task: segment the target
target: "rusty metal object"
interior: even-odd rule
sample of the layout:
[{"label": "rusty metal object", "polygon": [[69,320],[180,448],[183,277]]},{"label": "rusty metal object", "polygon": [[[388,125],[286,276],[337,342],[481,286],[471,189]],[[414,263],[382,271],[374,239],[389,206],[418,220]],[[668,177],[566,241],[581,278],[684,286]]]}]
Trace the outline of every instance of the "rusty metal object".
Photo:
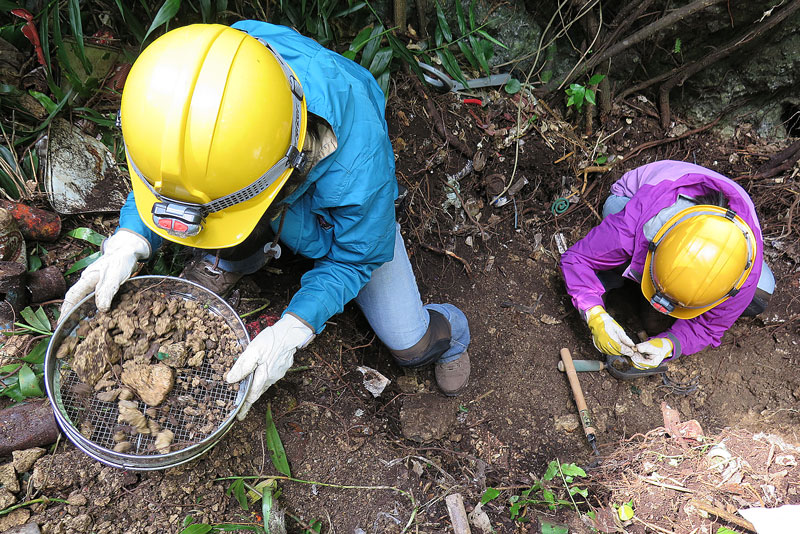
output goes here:
[{"label": "rusty metal object", "polygon": [[47,399],[38,399],[14,405],[0,411],[0,456],[9,455],[12,451],[21,450],[37,447],[46,446],[56,441],[59,431],[52,408]]},{"label": "rusty metal object", "polygon": [[130,180],[117,165],[113,155],[103,143],[84,133],[67,121],[58,118],[52,122],[48,137],[36,144],[45,163],[43,182],[51,204],[54,210],[61,214],[70,214],[96,212],[118,212],[124,203],[128,193],[131,189]]},{"label": "rusty metal object", "polygon": [[28,296],[25,282],[26,276],[26,268],[17,263],[12,261],[0,261],[0,299],[5,302],[11,305],[13,312],[17,314],[28,304]]},{"label": "rusty metal object", "polygon": [[24,271],[27,267],[27,259],[25,241],[16,221],[8,210],[0,208],[0,261],[14,262],[22,266]]},{"label": "rusty metal object", "polygon": [[44,302],[50,300],[63,298],[66,292],[66,281],[60,269],[56,266],[51,266],[32,272],[28,274],[27,285],[31,298],[31,302]]},{"label": "rusty metal object", "polygon": [[16,222],[23,237],[30,240],[39,241],[52,242],[57,240],[61,231],[61,219],[56,213],[29,206],[25,204],[2,199],[0,199],[0,207],[8,211]]}]

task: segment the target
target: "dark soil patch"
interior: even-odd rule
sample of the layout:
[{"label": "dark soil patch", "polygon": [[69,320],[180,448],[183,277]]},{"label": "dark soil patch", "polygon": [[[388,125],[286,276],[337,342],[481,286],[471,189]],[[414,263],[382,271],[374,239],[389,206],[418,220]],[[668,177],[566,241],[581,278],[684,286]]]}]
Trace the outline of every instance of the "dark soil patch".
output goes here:
[{"label": "dark soil patch", "polygon": [[[781,147],[759,141],[744,123],[733,138],[724,142],[707,133],[636,152],[636,146],[663,135],[651,115],[621,105],[603,126],[604,135],[584,139],[542,103],[524,102],[521,112],[522,142],[516,151],[517,109],[515,100],[499,93],[487,94],[485,107],[470,107],[452,93],[433,97],[449,131],[483,156],[486,165],[459,180],[459,195],[471,212],[445,205],[445,180],[465,168],[466,159],[439,138],[413,85],[400,79],[386,110],[397,155],[398,180],[410,190],[398,213],[424,301],[448,301],[462,308],[471,321],[473,370],[469,388],[459,397],[436,404],[444,420],[453,420],[438,439],[425,444],[404,438],[400,414],[410,398],[436,391],[431,369],[409,371],[396,367],[353,304],[332,320],[311,346],[295,356],[294,368],[205,456],[177,469],[148,473],[122,472],[91,461],[67,443],[37,463],[32,491],[51,497],[84,494],[86,505],[40,504],[33,516],[46,533],[88,531],[103,533],[178,532],[185,515],[207,523],[236,522],[259,524],[260,518],[225,493],[231,482],[224,477],[276,475],[265,444],[264,413],[269,402],[295,477],[307,482],[281,482],[280,504],[297,520],[288,520],[289,531],[297,533],[312,520],[322,520],[325,532],[354,533],[397,532],[446,533],[451,529],[443,497],[460,492],[471,511],[487,487],[503,488],[500,497],[483,507],[497,532],[538,532],[537,516],[570,524],[574,532],[588,531],[571,511],[531,505],[524,512],[529,524],[511,521],[508,500],[541,478],[552,459],[587,466],[595,459],[581,431],[566,377],[556,369],[561,347],[569,347],[574,359],[600,359],[587,329],[567,298],[558,267],[560,235],[570,246],[598,222],[597,212],[613,182],[625,171],[657,159],[687,159],[737,179],[752,194],[760,214],[778,290],[765,315],[737,321],[720,346],[670,364],[675,378],[696,378],[696,390],[684,395],[655,377],[620,382],[604,372],[582,373],[579,379],[596,422],[603,468],[589,472],[589,505],[603,509],[633,498],[640,519],[668,530],[691,522],[690,530],[709,523],[698,515],[662,508],[647,512],[659,489],[623,473],[626,464],[641,468],[644,454],[672,454],[674,442],[649,431],[663,427],[662,401],[678,411],[683,420],[696,419],[713,442],[729,435],[773,433],[796,445],[800,390],[797,339],[796,231],[785,217],[796,196],[792,180],[754,182],[747,176]],[[281,272],[262,271],[239,284],[239,313],[258,307],[246,298],[270,299],[261,327],[284,308],[309,262],[286,256],[272,266]],[[626,298],[624,291],[608,302],[613,315],[632,333],[642,328],[635,291]],[[528,183],[502,208],[489,205],[496,178],[505,185],[525,177]],[[362,385],[361,365],[371,367],[393,380],[379,398],[373,397]],[[633,154],[606,172],[582,172],[601,154]],[[704,495],[715,506],[743,504],[716,491]],[[782,502],[800,502],[795,479],[788,478]],[[555,216],[550,207],[557,198],[570,196],[567,213]],[[736,496],[748,505],[759,505],[760,488]],[[696,452],[686,455],[685,470],[705,458]],[[628,532],[645,532],[646,526],[633,522]],[[668,475],[686,484],[677,472]]]}]

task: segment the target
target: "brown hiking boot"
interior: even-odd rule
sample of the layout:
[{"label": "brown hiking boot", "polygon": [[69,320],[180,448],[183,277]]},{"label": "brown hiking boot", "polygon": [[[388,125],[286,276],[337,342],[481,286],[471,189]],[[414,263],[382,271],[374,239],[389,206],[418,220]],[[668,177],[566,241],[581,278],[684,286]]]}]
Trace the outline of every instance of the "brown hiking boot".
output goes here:
[{"label": "brown hiking boot", "polygon": [[225,271],[213,265],[214,264],[202,258],[197,258],[186,265],[179,277],[201,285],[223,298],[227,296],[243,275],[239,273]]},{"label": "brown hiking boot", "polygon": [[456,396],[468,386],[470,371],[470,361],[468,353],[466,351],[457,359],[443,364],[437,363],[434,372],[437,384],[442,392],[448,396]]}]

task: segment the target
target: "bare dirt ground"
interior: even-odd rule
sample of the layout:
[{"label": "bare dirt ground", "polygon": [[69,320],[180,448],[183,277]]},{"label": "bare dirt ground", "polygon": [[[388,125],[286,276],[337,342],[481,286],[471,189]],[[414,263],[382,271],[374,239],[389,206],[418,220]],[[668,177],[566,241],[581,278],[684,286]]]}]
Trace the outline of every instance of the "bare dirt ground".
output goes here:
[{"label": "bare dirt ground", "polygon": [[[458,492],[471,512],[488,486],[500,490],[499,497],[482,507],[496,532],[540,532],[540,520],[569,524],[573,532],[591,532],[566,506],[531,505],[521,511],[525,522],[511,520],[508,501],[542,478],[550,462],[575,463],[588,470],[578,485],[589,490],[588,499],[575,495],[583,512],[595,507],[605,523],[594,526],[604,532],[716,532],[717,525],[737,526],[712,513],[703,518],[689,499],[702,499],[728,513],[745,505],[800,503],[798,467],[775,462],[784,450],[756,434],[773,434],[796,446],[800,386],[796,291],[800,281],[791,255],[767,249],[779,288],[767,312],[758,318],[740,319],[724,338],[722,346],[671,363],[672,376],[697,379],[695,391],[684,395],[655,377],[620,382],[605,372],[580,373],[581,384],[596,422],[601,464],[597,465],[579,425],[567,378],[556,368],[562,346],[570,349],[575,359],[599,359],[588,330],[568,302],[558,267],[557,232],[571,245],[592,227],[610,186],[625,171],[660,158],[690,160],[736,178],[753,195],[766,237],[780,237],[784,247],[797,243],[789,206],[795,201],[791,171],[777,180],[754,182],[747,177],[783,145],[753,138],[744,123],[733,139],[721,141],[708,132],[636,152],[638,144],[663,137],[643,102],[634,108],[621,105],[603,126],[605,154],[634,154],[606,172],[582,175],[597,137],[581,139],[543,105],[523,104],[520,124],[527,125],[517,157],[511,131],[518,124],[515,100],[499,93],[484,95],[484,107],[465,104],[454,94],[431,95],[449,133],[486,157],[485,165],[460,179],[460,200],[476,210],[469,216],[452,207],[442,211],[445,178],[463,169],[468,159],[442,138],[416,87],[401,78],[387,110],[400,181],[410,191],[398,213],[424,301],[452,303],[462,308],[471,321],[473,370],[469,388],[457,399],[438,395],[431,370],[405,371],[395,366],[354,305],[332,320],[312,345],[295,358],[295,367],[206,456],[178,468],[153,472],[126,472],[95,462],[66,442],[36,462],[27,497],[69,498],[71,504],[37,504],[23,510],[48,533],[84,532],[107,533],[179,532],[187,514],[204,523],[261,523],[257,508],[246,512],[226,491],[231,483],[225,477],[275,475],[264,440],[264,413],[269,402],[295,477],[307,482],[279,481],[282,493],[277,502],[295,519],[287,519],[288,532],[298,533],[318,519],[325,533],[453,532],[443,498]],[[286,256],[273,265],[281,274],[261,272],[242,281],[237,309],[242,313],[257,307],[245,298],[263,297],[272,301],[268,313],[281,313],[308,262]],[[709,471],[705,484],[690,478],[708,470],[706,452],[711,445],[731,435],[730,450],[747,460],[758,479],[739,478],[734,487],[715,486],[723,475]],[[677,411],[681,421],[696,420],[709,440],[680,443],[663,432],[662,400]],[[609,297],[609,309],[631,333],[641,329],[636,290]],[[529,182],[502,208],[488,205],[493,173],[507,182],[512,174]],[[364,388],[360,365],[376,369],[392,381],[377,399]],[[573,185],[584,192],[565,214],[554,217],[550,204]],[[632,500],[637,519],[615,527],[613,506]],[[407,439],[413,425],[428,421],[429,442]],[[670,479],[658,485],[641,481],[657,471]],[[773,498],[764,494],[763,485],[774,486]]]}]

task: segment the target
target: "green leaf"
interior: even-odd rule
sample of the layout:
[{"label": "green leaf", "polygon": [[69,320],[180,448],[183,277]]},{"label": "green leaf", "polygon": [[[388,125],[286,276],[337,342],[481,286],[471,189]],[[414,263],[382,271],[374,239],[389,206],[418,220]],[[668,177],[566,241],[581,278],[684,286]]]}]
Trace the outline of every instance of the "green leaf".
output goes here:
[{"label": "green leaf", "polygon": [[542,478],[547,481],[552,480],[559,472],[559,462],[555,460],[549,461],[548,467],[545,473]]},{"label": "green leaf", "polygon": [[608,159],[609,158],[605,155],[600,155],[595,159],[595,163],[598,165],[602,165],[606,163]]},{"label": "green leaf", "polygon": [[50,97],[38,91],[32,89],[28,91],[30,95],[34,97],[44,108],[47,113],[53,113],[57,108],[57,103],[53,101]]},{"label": "green leaf", "polygon": [[51,327],[49,320],[41,307],[35,312],[31,307],[27,307],[20,311],[20,314],[28,324],[38,330],[42,331],[49,332]]},{"label": "green leaf", "polygon": [[42,261],[39,257],[35,255],[31,255],[28,259],[28,272],[34,272],[40,269],[42,265]]},{"label": "green leaf", "polygon": [[181,4],[181,0],[166,0],[157,13],[145,35],[143,41],[146,41],[150,34],[159,27],[169,22],[177,13]]},{"label": "green leaf", "polygon": [[266,436],[266,444],[269,451],[272,462],[277,471],[285,475],[291,477],[290,467],[279,435],[274,423],[271,411],[271,403],[268,402],[266,414],[266,426],[265,430]]},{"label": "green leaf", "polygon": [[488,33],[484,30],[479,30],[476,32],[492,43],[501,47],[505,49],[508,49],[508,47],[498,40],[493,37]]},{"label": "green leaf", "polygon": [[248,500],[246,494],[245,486],[245,482],[243,478],[238,478],[232,483],[226,491],[226,495],[232,495],[236,498],[240,505],[245,511],[249,511],[249,505]]},{"label": "green leaf", "polygon": [[370,36],[364,47],[361,61],[361,65],[368,68],[379,49],[381,39],[379,36],[383,33],[384,27],[379,24],[372,29]]},{"label": "green leaf", "polygon": [[597,104],[596,103],[595,98],[595,91],[592,89],[586,89],[584,94],[586,101],[587,101],[593,105]]},{"label": "green leaf", "polygon": [[121,0],[114,0],[119,10],[123,20],[127,27],[131,32],[140,44],[144,42],[145,38],[145,32],[144,28],[139,21],[137,16],[134,15],[129,7]]},{"label": "green leaf", "polygon": [[17,3],[9,1],[10,0],[0,0],[0,11],[5,12],[9,12],[13,9],[16,9],[20,7]]},{"label": "green leaf", "polygon": [[273,497],[272,486],[266,486],[263,488],[262,499],[262,514],[265,534],[271,534],[271,530],[269,525],[273,506]]},{"label": "green leaf", "polygon": [[372,73],[375,78],[377,78],[386,71],[392,59],[393,55],[392,49],[388,47],[380,49],[373,59],[368,69]]},{"label": "green leaf", "polygon": [[451,43],[453,40],[452,33],[441,6],[438,0],[436,0],[436,11],[438,23],[437,26],[441,31],[443,37],[447,43]]},{"label": "green leaf", "polygon": [[186,527],[190,525],[194,522],[194,517],[190,514],[183,519],[182,525],[184,527]]},{"label": "green leaf", "polygon": [[729,528],[722,526],[723,527],[719,527],[716,533],[717,534],[739,534],[738,532]]},{"label": "green leaf", "polygon": [[521,89],[521,82],[515,78],[510,78],[504,87],[505,93],[512,95],[518,93]]},{"label": "green leaf", "polygon": [[212,531],[214,527],[207,524],[198,523],[196,524],[192,524],[180,531],[180,534],[205,534]]},{"label": "green leaf", "polygon": [[569,532],[568,528],[562,525],[558,525],[545,520],[540,520],[540,530],[541,534],[568,534]]},{"label": "green leaf", "polygon": [[68,6],[69,18],[73,36],[75,38],[78,50],[78,56],[82,63],[86,74],[91,74],[92,70],[92,66],[86,56],[85,50],[81,16],[80,4],[79,0],[68,0]]},{"label": "green leaf", "polygon": [[[350,45],[348,51],[343,54],[350,59],[353,60],[358,52],[364,47],[369,40],[373,29],[369,27],[365,27],[358,33],[353,41]],[[347,54],[352,54],[352,57],[351,57]]]},{"label": "green leaf", "polygon": [[0,396],[5,396],[13,400],[13,402],[18,403],[24,401],[26,397],[22,394],[20,390],[19,385],[15,380],[14,384],[7,387],[0,392]]},{"label": "green leaf", "polygon": [[483,47],[480,41],[475,36],[471,34],[468,38],[472,50],[478,62],[481,66],[482,70],[488,75],[490,75],[490,70],[485,52]]},{"label": "green leaf", "polygon": [[98,259],[102,254],[102,252],[98,251],[92,254],[81,259],[74,263],[64,274],[65,276],[71,274],[80,270],[86,267]]},{"label": "green leaf", "polygon": [[589,85],[596,85],[600,83],[606,76],[602,74],[596,74],[591,77],[589,81]]},{"label": "green leaf", "polygon": [[556,499],[555,495],[552,491],[547,489],[543,489],[542,492],[542,496],[545,502],[551,503],[555,503]]},{"label": "green leaf", "polygon": [[481,505],[485,504],[495,499],[500,495],[500,491],[494,488],[488,487],[483,494],[480,501]]},{"label": "green leaf", "polygon": [[587,476],[585,471],[574,463],[568,464],[562,464],[561,469],[562,473],[566,476],[574,476],[585,477]]},{"label": "green leaf", "polygon": [[29,365],[25,364],[20,368],[18,375],[19,377],[19,385],[20,391],[24,397],[42,397],[44,395],[40,387],[38,379],[36,375]]},{"label": "green leaf", "polygon": [[25,356],[20,360],[32,364],[42,364],[44,363],[46,352],[50,339],[49,337],[42,340]]}]

